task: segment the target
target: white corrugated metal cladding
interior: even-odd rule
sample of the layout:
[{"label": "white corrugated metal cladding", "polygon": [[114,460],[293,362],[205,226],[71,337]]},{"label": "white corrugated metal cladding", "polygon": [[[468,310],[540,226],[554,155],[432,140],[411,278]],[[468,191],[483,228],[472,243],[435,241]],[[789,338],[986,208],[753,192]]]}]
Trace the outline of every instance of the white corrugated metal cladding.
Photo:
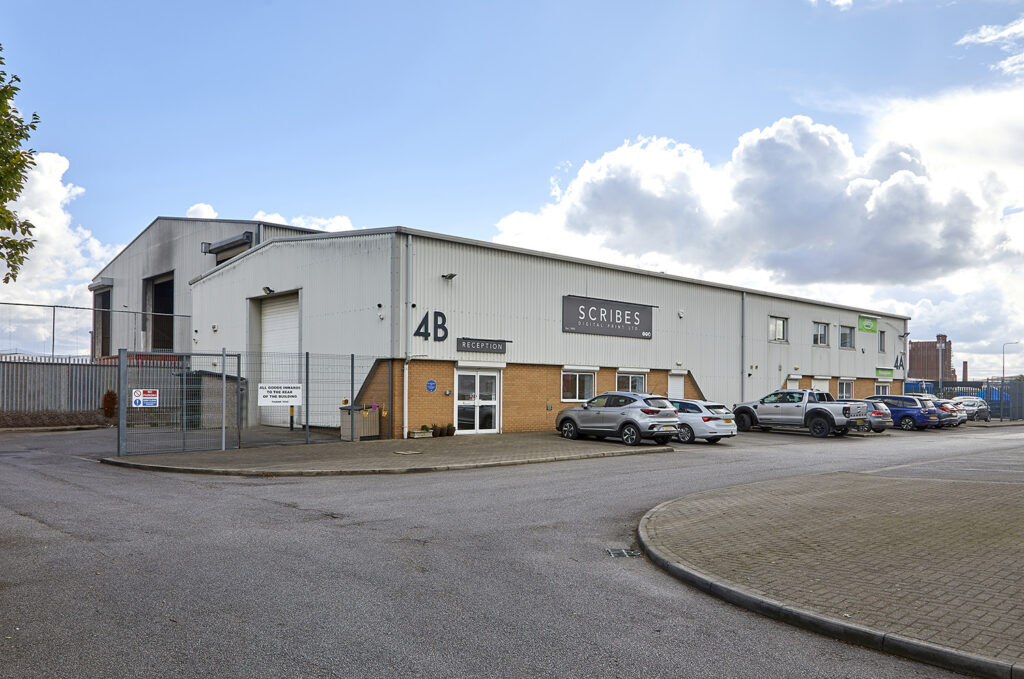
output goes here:
[{"label": "white corrugated metal cladding", "polygon": [[[397,227],[272,239],[199,277],[193,284],[193,321],[200,349],[217,350],[222,346],[256,350],[255,304],[268,294],[297,293],[302,350],[323,353],[350,353],[459,362],[498,361],[509,364],[572,365],[690,371],[708,397],[728,402],[758,396],[782,385],[791,374],[847,375],[874,379],[877,368],[891,368],[903,346],[907,317],[828,304]],[[650,307],[650,338],[563,332],[563,296],[575,296]],[[458,338],[505,340],[505,354],[459,350]],[[789,333],[782,341],[769,341],[768,317],[783,318]],[[880,347],[876,334],[855,330],[863,317],[873,318],[889,345]],[[827,323],[832,330],[829,344],[817,346],[811,342],[816,323]],[[855,346],[839,348],[840,327],[854,327]],[[207,331],[213,324],[225,330],[215,338]]]}]

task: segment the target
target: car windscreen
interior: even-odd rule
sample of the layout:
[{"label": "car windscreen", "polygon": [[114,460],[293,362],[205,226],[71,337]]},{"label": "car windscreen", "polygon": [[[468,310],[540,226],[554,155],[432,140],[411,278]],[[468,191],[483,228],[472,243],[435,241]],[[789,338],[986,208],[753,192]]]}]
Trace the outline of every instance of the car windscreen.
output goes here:
[{"label": "car windscreen", "polygon": [[676,409],[667,399],[661,398],[648,398],[644,400],[646,404],[654,408],[667,409]]},{"label": "car windscreen", "polygon": [[731,410],[727,407],[723,405],[719,404],[707,404],[706,406],[707,410],[717,415],[724,415],[731,414]]}]

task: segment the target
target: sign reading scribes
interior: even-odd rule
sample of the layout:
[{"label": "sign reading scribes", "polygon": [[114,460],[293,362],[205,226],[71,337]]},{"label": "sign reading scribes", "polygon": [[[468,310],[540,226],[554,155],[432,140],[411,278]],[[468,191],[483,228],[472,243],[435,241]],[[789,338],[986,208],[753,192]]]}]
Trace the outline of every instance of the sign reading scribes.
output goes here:
[{"label": "sign reading scribes", "polygon": [[507,340],[479,339],[461,337],[457,339],[457,351],[464,351],[505,354]]},{"label": "sign reading scribes", "polygon": [[565,295],[562,304],[562,332],[590,334],[648,339],[652,339],[652,306],[593,298]]},{"label": "sign reading scribes", "polygon": [[303,405],[302,396],[302,384],[270,384],[258,383],[258,406],[299,406]]}]

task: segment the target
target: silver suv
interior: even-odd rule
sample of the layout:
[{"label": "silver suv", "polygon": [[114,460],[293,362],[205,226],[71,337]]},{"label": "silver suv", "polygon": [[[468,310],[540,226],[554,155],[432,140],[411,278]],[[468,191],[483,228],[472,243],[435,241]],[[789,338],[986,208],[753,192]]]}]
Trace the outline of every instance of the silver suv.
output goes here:
[{"label": "silver suv", "polygon": [[615,391],[603,393],[578,406],[567,408],[559,412],[556,418],[556,427],[565,439],[576,439],[582,435],[593,435],[599,437],[618,436],[627,445],[636,445],[643,439],[653,439],[660,444],[666,443],[679,432],[677,411],[668,400],[660,395],[644,393]]}]

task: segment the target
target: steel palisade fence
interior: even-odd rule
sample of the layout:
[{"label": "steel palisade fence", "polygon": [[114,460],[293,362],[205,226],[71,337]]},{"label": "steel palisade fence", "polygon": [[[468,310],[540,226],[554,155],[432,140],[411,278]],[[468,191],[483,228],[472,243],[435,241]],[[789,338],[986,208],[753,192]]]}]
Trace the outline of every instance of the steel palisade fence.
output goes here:
[{"label": "steel palisade fence", "polygon": [[104,394],[108,391],[117,391],[117,374],[115,365],[91,362],[88,356],[66,356],[0,355],[0,411],[26,413],[55,412],[69,413],[95,411],[101,408]]},{"label": "steel palisade fence", "polygon": [[128,396],[119,402],[119,455],[358,440],[389,437],[392,384],[391,364],[376,357],[347,354],[275,353],[236,352],[179,354],[128,352],[123,349],[119,358],[120,391]]}]

